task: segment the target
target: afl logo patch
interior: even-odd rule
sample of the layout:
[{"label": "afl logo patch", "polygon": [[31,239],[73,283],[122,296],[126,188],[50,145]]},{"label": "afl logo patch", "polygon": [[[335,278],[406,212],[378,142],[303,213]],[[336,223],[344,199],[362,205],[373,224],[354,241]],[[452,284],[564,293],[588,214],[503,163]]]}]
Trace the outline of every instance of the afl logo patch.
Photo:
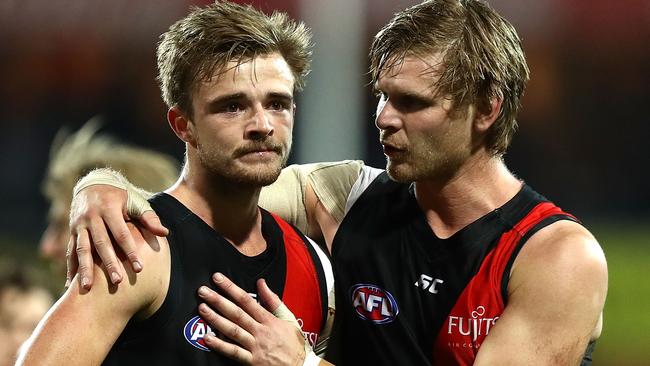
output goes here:
[{"label": "afl logo patch", "polygon": [[394,321],[399,312],[397,304],[393,296],[388,292],[374,285],[366,284],[359,284],[352,287],[350,292],[353,306],[358,316],[365,320],[369,320],[376,324],[386,324]]},{"label": "afl logo patch", "polygon": [[208,324],[204,320],[198,316],[195,316],[187,322],[184,328],[184,336],[187,341],[188,342],[195,347],[201,349],[201,350],[210,352],[210,349],[206,347],[203,338],[207,333],[212,331]]}]

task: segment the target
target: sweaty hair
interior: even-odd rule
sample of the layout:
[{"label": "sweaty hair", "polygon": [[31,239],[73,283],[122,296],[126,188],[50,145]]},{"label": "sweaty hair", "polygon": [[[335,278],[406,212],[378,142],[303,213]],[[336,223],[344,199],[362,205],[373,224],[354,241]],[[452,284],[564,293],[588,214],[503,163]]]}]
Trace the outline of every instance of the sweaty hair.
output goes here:
[{"label": "sweaty hair", "polygon": [[242,63],[261,55],[266,55],[277,52],[282,56],[289,66],[293,75],[295,90],[303,89],[306,76],[310,70],[311,52],[311,32],[303,23],[291,20],[285,13],[275,12],[271,15],[267,15],[247,5],[218,1],[203,8],[193,7],[189,15],[173,24],[167,32],[163,34],[157,50],[158,76],[163,98],[168,107],[177,106],[186,113],[191,114],[192,94],[197,82],[209,80],[216,70],[222,70],[231,61]]},{"label": "sweaty hair", "polygon": [[486,147],[495,155],[502,155],[506,150],[517,127],[516,116],[529,74],[520,40],[513,26],[481,0],[428,0],[398,13],[375,37],[370,50],[370,71],[373,83],[376,83],[381,73],[401,64],[406,56],[428,57],[438,53],[442,54],[442,63],[437,71],[439,78],[432,87],[437,95],[450,98],[454,105],[452,112],[473,103],[480,112],[490,112],[492,99],[503,97],[503,102],[499,115],[488,131],[486,137]]}]

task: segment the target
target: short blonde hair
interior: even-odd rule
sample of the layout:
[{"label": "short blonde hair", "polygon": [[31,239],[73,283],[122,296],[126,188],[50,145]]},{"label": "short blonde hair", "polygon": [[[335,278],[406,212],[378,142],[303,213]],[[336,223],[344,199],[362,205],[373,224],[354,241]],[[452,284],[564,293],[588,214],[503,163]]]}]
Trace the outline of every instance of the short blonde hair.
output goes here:
[{"label": "short blonde hair", "polygon": [[516,118],[529,73],[521,45],[521,41],[513,26],[481,0],[428,0],[400,12],[375,36],[370,52],[372,78],[375,83],[382,72],[400,63],[408,55],[426,57],[440,52],[443,56],[442,67],[437,84],[432,86],[439,95],[450,96],[454,103],[454,110],[473,104],[481,111],[489,111],[492,98],[504,98],[500,113],[487,134],[486,145],[495,155],[502,155],[509,145],[517,126]]}]

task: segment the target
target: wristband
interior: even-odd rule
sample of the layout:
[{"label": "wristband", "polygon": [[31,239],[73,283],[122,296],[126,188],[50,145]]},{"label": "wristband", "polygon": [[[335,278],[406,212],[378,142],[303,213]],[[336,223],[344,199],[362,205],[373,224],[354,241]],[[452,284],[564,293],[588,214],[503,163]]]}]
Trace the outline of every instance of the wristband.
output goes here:
[{"label": "wristband", "polygon": [[[304,333],[294,314],[292,313],[284,303],[281,303],[276,310],[271,313],[277,318],[282,320],[287,321],[296,327],[300,331],[303,336],[305,353],[306,354],[305,363],[309,358],[310,353],[315,357],[318,358],[314,353],[310,344],[304,336]],[[311,363],[309,364],[303,363],[303,365],[312,365]],[[318,363],[312,364],[317,365]]]},{"label": "wristband", "polygon": [[317,356],[314,352],[310,350],[306,355],[305,359],[302,365],[305,366],[317,366],[320,364],[321,358]]}]

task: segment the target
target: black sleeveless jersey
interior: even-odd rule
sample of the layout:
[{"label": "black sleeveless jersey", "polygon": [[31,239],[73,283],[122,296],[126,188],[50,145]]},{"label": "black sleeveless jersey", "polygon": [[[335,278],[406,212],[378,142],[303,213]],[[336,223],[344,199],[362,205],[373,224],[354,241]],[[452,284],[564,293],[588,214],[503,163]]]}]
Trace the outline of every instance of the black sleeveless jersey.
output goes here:
[{"label": "black sleeveless jersey", "polygon": [[337,232],[333,243],[332,260],[336,277],[336,315],[327,358],[338,365],[366,364],[371,365],[471,365],[483,340],[505,307],[507,283],[511,265],[527,238],[540,229],[558,220],[576,220],[525,185],[518,194],[503,206],[480,218],[447,239],[436,238],[415,198],[412,186],[391,181],[384,171],[373,181],[348,211]]},{"label": "black sleeveless jersey", "polygon": [[170,195],[160,193],[151,198],[150,203],[170,232],[168,237],[171,259],[171,275],[167,295],[159,310],[151,317],[143,321],[131,320],[105,359],[103,365],[194,365],[232,365],[236,363],[208,349],[203,342],[203,336],[211,330],[208,324],[198,316],[198,305],[200,301],[196,292],[201,285],[213,287],[211,275],[218,270],[256,298],[256,279],[265,278],[270,288],[279,295],[296,316],[308,340],[315,342],[324,323],[327,309],[327,295],[324,265],[309,241],[286,222],[262,209],[262,231],[268,248],[258,256],[248,257],[242,254],[196,215]]}]

